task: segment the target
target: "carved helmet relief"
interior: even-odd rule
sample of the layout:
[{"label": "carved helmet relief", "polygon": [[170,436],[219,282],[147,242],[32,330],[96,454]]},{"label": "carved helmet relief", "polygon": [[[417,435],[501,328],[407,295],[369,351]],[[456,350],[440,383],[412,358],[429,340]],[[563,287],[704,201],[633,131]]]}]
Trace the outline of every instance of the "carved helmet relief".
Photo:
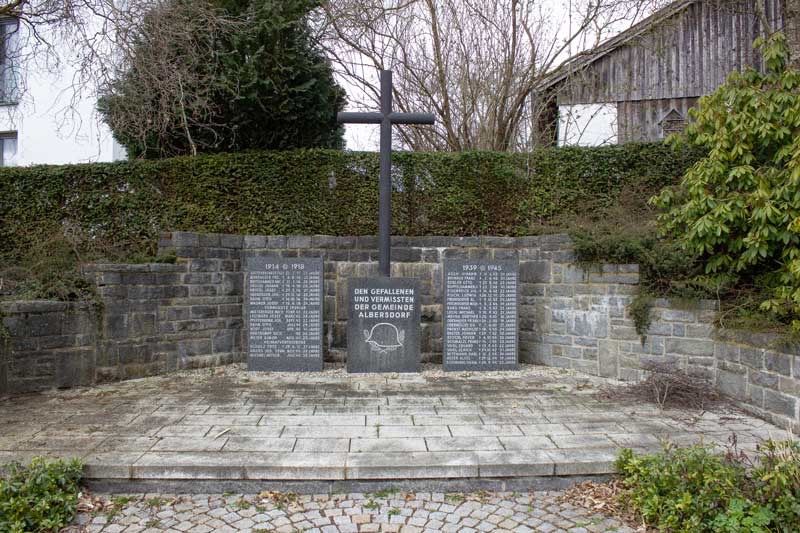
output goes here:
[{"label": "carved helmet relief", "polygon": [[403,346],[405,338],[405,330],[399,330],[394,324],[384,322],[376,324],[370,329],[363,330],[365,341],[370,344],[371,351],[381,353],[387,353],[392,352]]}]

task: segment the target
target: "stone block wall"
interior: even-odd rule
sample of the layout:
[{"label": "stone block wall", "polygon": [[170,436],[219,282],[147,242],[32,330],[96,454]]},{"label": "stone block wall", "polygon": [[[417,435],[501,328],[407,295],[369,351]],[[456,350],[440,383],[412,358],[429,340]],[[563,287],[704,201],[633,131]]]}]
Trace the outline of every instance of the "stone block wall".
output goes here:
[{"label": "stone block wall", "polygon": [[87,385],[93,382],[93,369],[95,362],[95,345],[97,337],[98,312],[95,306],[88,303],[74,303],[43,301],[25,302],[0,302],[0,393],[20,393],[51,388]]},{"label": "stone block wall", "polygon": [[238,259],[214,258],[182,258],[175,264],[93,264],[84,266],[84,273],[96,284],[98,293],[103,303],[98,335],[95,377],[99,381],[134,378],[176,370],[229,363],[242,359],[240,340],[242,289],[240,275],[235,273],[238,268]]},{"label": "stone block wall", "polygon": [[[249,255],[324,258],[324,355],[329,362],[346,359],[346,285],[349,278],[377,275],[377,239],[373,237],[291,236],[245,236],[176,232],[163,234],[158,247],[162,253],[175,252],[177,263],[138,265],[102,264],[85,265],[84,272],[96,284],[101,306],[42,301],[0,304],[0,394],[73,386],[165,373],[173,370],[216,365],[245,360],[243,312],[244,286],[243,260]],[[703,301],[688,309],[658,299],[652,311],[652,324],[643,342],[627,309],[638,289],[639,274],[637,265],[603,265],[585,269],[575,264],[571,241],[564,235],[529,237],[394,237],[392,275],[420,279],[422,312],[421,350],[425,361],[438,363],[442,357],[442,271],[445,258],[520,259],[520,361],[569,368],[596,375],[623,380],[641,380],[648,362],[669,362],[709,379],[720,390],[759,415],[780,425],[800,429],[800,350],[773,337],[715,329],[716,303]]]},{"label": "stone block wall", "polygon": [[[335,237],[331,236],[243,236],[200,234],[184,232],[171,232],[163,235],[158,247],[161,253],[175,253],[181,262],[188,261],[191,270],[207,264],[213,266],[224,279],[229,279],[240,306],[244,275],[240,269],[246,256],[309,257],[322,257],[324,261],[324,319],[323,340],[324,358],[329,361],[344,361],[346,357],[346,336],[347,314],[346,285],[349,278],[374,276],[378,274],[378,245],[376,236]],[[392,275],[396,277],[411,277],[420,280],[421,296],[421,353],[424,362],[440,362],[442,357],[442,302],[443,298],[442,267],[445,258],[503,259],[519,257],[521,272],[534,272],[553,261],[563,262],[571,260],[573,253],[569,238],[562,235],[514,238],[508,237],[394,237],[392,241]],[[241,330],[239,342],[246,336]]]},{"label": "stone block wall", "polygon": [[543,365],[570,368],[590,374],[627,381],[635,381],[645,378],[647,363],[668,363],[709,380],[714,387],[759,416],[780,426],[800,430],[800,346],[784,342],[778,336],[715,328],[718,304],[714,301],[702,301],[682,306],[663,299],[654,300],[651,312],[651,324],[644,338],[638,334],[628,308],[638,289],[638,269],[636,265],[606,265],[584,269],[572,264],[552,263],[535,282],[523,287],[524,299],[532,309],[527,316],[533,316],[531,331],[520,337],[530,354],[528,361]]}]

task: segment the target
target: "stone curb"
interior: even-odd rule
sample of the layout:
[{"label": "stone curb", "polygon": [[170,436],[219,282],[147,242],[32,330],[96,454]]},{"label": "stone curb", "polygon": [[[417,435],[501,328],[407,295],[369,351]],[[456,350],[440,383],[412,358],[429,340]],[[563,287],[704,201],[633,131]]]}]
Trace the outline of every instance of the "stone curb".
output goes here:
[{"label": "stone curb", "polygon": [[263,453],[231,452],[226,454],[198,452],[160,452],[128,455],[124,463],[113,463],[113,457],[107,462],[100,459],[96,463],[89,457],[85,469],[85,478],[102,482],[128,480],[133,481],[156,480],[163,482],[186,480],[210,480],[222,482],[235,482],[251,480],[288,481],[348,481],[401,480],[521,478],[606,475],[614,473],[614,462],[620,448],[598,448],[586,450],[537,450],[517,452],[479,452],[369,453]]},{"label": "stone curb", "polygon": [[577,476],[544,476],[505,478],[488,478],[430,479],[313,481],[239,480],[149,480],[85,479],[84,483],[92,492],[113,494],[126,493],[159,493],[192,494],[233,493],[239,494],[258,493],[265,490],[288,493],[311,494],[372,493],[383,491],[428,492],[470,492],[483,490],[500,492],[518,491],[562,490],[584,481],[593,481],[602,482],[610,479],[610,475],[593,475]]}]

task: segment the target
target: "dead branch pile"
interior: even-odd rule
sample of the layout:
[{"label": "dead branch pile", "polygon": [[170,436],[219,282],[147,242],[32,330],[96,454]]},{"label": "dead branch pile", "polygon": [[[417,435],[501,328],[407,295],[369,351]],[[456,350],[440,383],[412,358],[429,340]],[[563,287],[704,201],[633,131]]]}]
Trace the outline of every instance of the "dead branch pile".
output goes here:
[{"label": "dead branch pile", "polygon": [[640,382],[604,389],[600,394],[602,398],[612,400],[642,401],[656,404],[661,408],[672,408],[705,409],[709,406],[720,402],[722,398],[709,381],[704,377],[690,374],[680,367],[673,363],[648,363],[643,366],[647,376]]}]

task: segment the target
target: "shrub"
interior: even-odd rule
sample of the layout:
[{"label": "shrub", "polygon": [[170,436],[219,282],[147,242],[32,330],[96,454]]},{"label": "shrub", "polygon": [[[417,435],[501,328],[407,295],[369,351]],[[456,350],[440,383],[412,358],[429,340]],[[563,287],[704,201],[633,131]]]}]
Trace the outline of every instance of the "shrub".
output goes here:
[{"label": "shrub", "polygon": [[0,265],[0,297],[9,294],[21,299],[49,299],[68,301],[92,300],[95,295],[95,286],[82,276],[77,268],[80,258],[76,248],[76,243],[70,242],[64,235],[57,233],[52,237],[44,239],[40,242],[33,243],[32,247],[24,252],[18,263],[10,266]]},{"label": "shrub", "polygon": [[742,486],[745,479],[744,467],[728,462],[705,447],[696,446],[688,448],[666,448],[661,454],[636,456],[629,450],[623,450],[618,458],[616,466],[630,492],[624,497],[642,516],[646,522],[664,530],[691,533],[702,531],[713,531],[712,525],[717,516],[724,511],[729,501],[743,498]]},{"label": "shrub", "polygon": [[[83,260],[138,255],[154,256],[159,231],[177,230],[248,234],[312,234],[353,235],[377,233],[377,180],[379,164],[377,154],[318,150],[297,150],[278,152],[253,152],[118,163],[0,169],[0,260],[15,265],[32,246],[62,232],[72,237]],[[397,153],[394,157],[393,232],[408,235],[518,235],[550,230],[569,214],[603,211],[633,195],[640,208],[646,206],[646,199],[667,185],[673,185],[700,154],[692,149],[677,149],[661,144],[633,144],[613,147],[544,149],[528,154],[481,152],[445,153]]]},{"label": "shrub", "polygon": [[[686,139],[690,145],[705,149],[708,155],[693,165],[686,174],[679,188],[667,188],[653,199],[653,203],[666,211],[659,218],[663,233],[676,239],[687,253],[704,261],[708,284],[729,285],[758,276],[766,277],[772,297],[762,303],[762,308],[778,315],[800,316],[800,71],[788,67],[789,52],[785,36],[778,33],[755,43],[763,52],[766,74],[751,69],[743,73],[733,73],[725,84],[712,94],[702,98],[686,131]],[[800,320],[794,320],[793,326],[800,330]]]},{"label": "shrub", "polygon": [[30,533],[58,531],[72,520],[75,514],[79,491],[78,485],[82,471],[82,463],[77,460],[66,462],[61,460],[49,461],[43,458],[34,458],[28,467],[17,464],[7,465],[7,478],[0,477],[0,531],[11,533]]},{"label": "shrub", "polygon": [[652,295],[693,299],[715,296],[719,293],[713,287],[703,284],[700,275],[702,266],[696,258],[687,255],[683,249],[673,240],[661,240],[656,237],[655,232],[638,234],[617,228],[606,232],[597,229],[572,231],[577,259],[583,263],[636,263],[640,266],[641,286],[645,294]]},{"label": "shrub", "polygon": [[800,443],[793,441],[784,441],[778,442],[769,440],[761,448],[760,460],[754,469],[753,476],[757,484],[756,497],[759,501],[769,505],[775,516],[774,525],[778,530],[786,533],[800,531]]},{"label": "shrub", "polygon": [[635,455],[630,449],[622,450],[615,465],[625,486],[622,501],[639,513],[646,523],[661,530],[677,532],[760,532],[775,531],[790,532],[800,530],[800,445],[794,441],[780,442],[767,441],[759,450],[755,467],[749,468],[749,460],[742,456],[717,454],[712,448],[699,445],[687,448],[675,448],[667,445],[662,452],[650,455]]}]

